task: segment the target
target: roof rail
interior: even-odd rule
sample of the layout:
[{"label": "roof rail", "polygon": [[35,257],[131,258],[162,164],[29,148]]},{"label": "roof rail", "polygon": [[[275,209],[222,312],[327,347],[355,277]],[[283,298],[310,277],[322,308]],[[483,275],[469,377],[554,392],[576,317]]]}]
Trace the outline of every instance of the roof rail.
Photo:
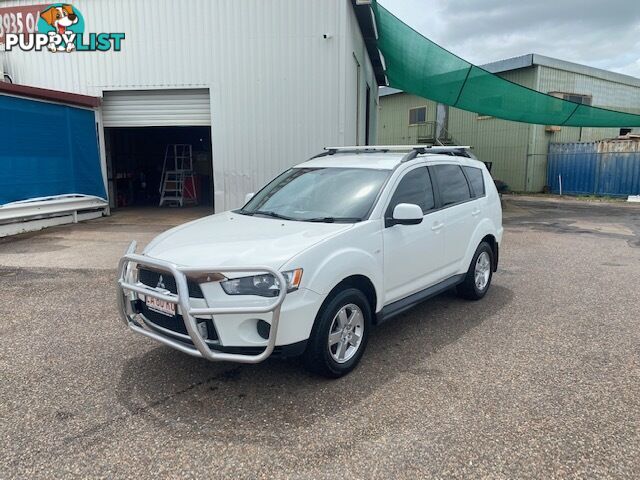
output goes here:
[{"label": "roof rail", "polygon": [[471,146],[439,146],[417,145],[376,145],[374,146],[355,146],[333,147],[326,147],[324,152],[314,156],[311,158],[316,158],[333,155],[337,153],[375,153],[398,152],[409,152],[402,158],[401,162],[405,162],[417,157],[420,154],[443,154],[468,156],[467,151],[471,149]]}]

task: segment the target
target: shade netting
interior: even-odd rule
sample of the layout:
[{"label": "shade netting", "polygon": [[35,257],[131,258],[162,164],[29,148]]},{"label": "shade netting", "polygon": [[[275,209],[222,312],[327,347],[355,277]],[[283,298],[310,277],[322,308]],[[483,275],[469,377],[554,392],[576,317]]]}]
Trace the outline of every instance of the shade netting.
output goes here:
[{"label": "shade netting", "polygon": [[378,46],[384,57],[389,86],[457,108],[504,119],[535,124],[592,127],[640,127],[640,115],[601,108],[576,103],[533,90],[495,75],[458,57],[417,32],[397,18],[375,1],[373,5],[379,37]]}]

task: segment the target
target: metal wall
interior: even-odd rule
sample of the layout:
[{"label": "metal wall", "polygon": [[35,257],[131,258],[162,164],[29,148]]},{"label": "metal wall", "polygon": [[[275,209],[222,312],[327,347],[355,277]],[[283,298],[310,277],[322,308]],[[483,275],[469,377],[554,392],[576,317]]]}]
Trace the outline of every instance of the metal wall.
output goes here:
[{"label": "metal wall", "polygon": [[[545,66],[538,66],[536,89],[545,93],[558,92],[592,95],[592,104],[595,106],[636,113],[640,112],[640,88],[594,77],[589,75],[552,68]],[[552,132],[546,131],[546,126],[534,125],[532,147],[529,153],[528,186],[527,191],[540,191],[547,183],[547,155],[550,143],[590,142],[618,136],[619,128],[595,128],[561,127],[556,131]]]},{"label": "metal wall", "polygon": [[[531,125],[484,116],[479,113],[463,111],[458,109],[451,109],[449,117],[449,130],[453,138],[457,143],[468,144],[474,146],[474,152],[480,160],[493,163],[491,172],[493,177],[504,182],[514,191],[526,191],[526,186],[525,182],[528,152],[531,141]],[[530,68],[507,72],[499,74],[504,78],[531,88],[535,81],[535,72],[534,68]]]},{"label": "metal wall", "polygon": [[553,193],[559,193],[562,185],[562,193],[571,194],[590,194],[619,196],[636,195],[640,194],[640,141],[624,140],[608,140],[599,142],[591,142],[553,143],[549,144],[548,163],[548,182]]},{"label": "metal wall", "polygon": [[436,118],[436,103],[414,95],[408,94],[393,94],[380,97],[381,109],[378,126],[378,142],[382,145],[414,145],[418,143],[418,139],[420,127],[415,125],[409,125],[409,110],[418,107],[426,107],[426,122],[435,122]]},{"label": "metal wall", "polygon": [[[140,90],[178,88],[210,89],[215,199],[217,211],[242,205],[245,193],[253,191],[287,167],[300,162],[329,145],[353,144],[357,138],[364,143],[366,83],[372,88],[371,102],[372,128],[374,141],[377,91],[371,65],[349,0],[183,0],[179,7],[171,0],[78,0],[72,3],[84,14],[87,32],[125,32],[121,52],[82,52],[59,54],[12,51],[5,54],[4,67],[16,83],[101,96],[105,90]],[[29,5],[33,0],[2,1],[2,6]],[[354,59],[361,65],[358,75]]]},{"label": "metal wall", "polygon": [[[525,171],[528,145],[530,141],[530,125],[522,123],[507,121],[491,117],[484,117],[476,113],[450,108],[447,130],[455,143],[473,146],[475,154],[483,161],[493,162],[492,175],[508,184],[512,190],[521,191],[525,190]],[[378,140],[380,144],[413,144],[417,142],[418,127],[409,126],[409,109],[420,106],[427,106],[427,122],[434,122],[436,118],[436,102],[404,93],[380,96],[380,106]],[[515,82],[531,87],[535,84],[534,68],[503,73],[501,76]]]},{"label": "metal wall", "polygon": [[[619,129],[562,127],[550,133],[545,125],[533,125],[508,121],[450,108],[448,130],[456,143],[472,145],[476,154],[481,160],[493,162],[492,175],[508,184],[512,190],[539,192],[547,185],[547,156],[550,142],[565,142],[594,141],[618,136]],[[556,92],[588,94],[593,96],[593,105],[625,111],[640,112],[640,88],[585,74],[536,65],[531,67],[499,73],[502,77],[514,82],[545,93]],[[381,97],[379,138],[387,144],[402,143],[413,143],[414,138],[408,125],[408,110],[414,106],[427,105],[428,121],[435,113],[436,103],[409,94],[399,93]]]}]

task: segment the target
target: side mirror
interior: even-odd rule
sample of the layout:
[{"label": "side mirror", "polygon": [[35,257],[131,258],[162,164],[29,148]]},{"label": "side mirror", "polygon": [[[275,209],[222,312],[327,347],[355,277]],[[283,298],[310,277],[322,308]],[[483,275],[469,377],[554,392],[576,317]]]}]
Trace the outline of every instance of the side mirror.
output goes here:
[{"label": "side mirror", "polygon": [[390,226],[398,224],[403,225],[415,225],[420,224],[423,220],[424,215],[421,208],[417,205],[413,204],[401,203],[394,208]]},{"label": "side mirror", "polygon": [[247,193],[245,197],[245,204],[249,202],[255,195],[255,193]]}]

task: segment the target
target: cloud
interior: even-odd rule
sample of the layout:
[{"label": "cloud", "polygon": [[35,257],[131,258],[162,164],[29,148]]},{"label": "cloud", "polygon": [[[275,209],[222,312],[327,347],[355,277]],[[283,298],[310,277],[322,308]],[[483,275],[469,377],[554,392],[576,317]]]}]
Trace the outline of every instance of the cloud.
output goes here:
[{"label": "cloud", "polygon": [[516,2],[508,0],[383,0],[379,3],[411,26],[438,44],[472,63],[481,64],[530,53],[535,53],[640,77],[640,9],[635,1],[625,0],[531,0],[527,2]]}]

